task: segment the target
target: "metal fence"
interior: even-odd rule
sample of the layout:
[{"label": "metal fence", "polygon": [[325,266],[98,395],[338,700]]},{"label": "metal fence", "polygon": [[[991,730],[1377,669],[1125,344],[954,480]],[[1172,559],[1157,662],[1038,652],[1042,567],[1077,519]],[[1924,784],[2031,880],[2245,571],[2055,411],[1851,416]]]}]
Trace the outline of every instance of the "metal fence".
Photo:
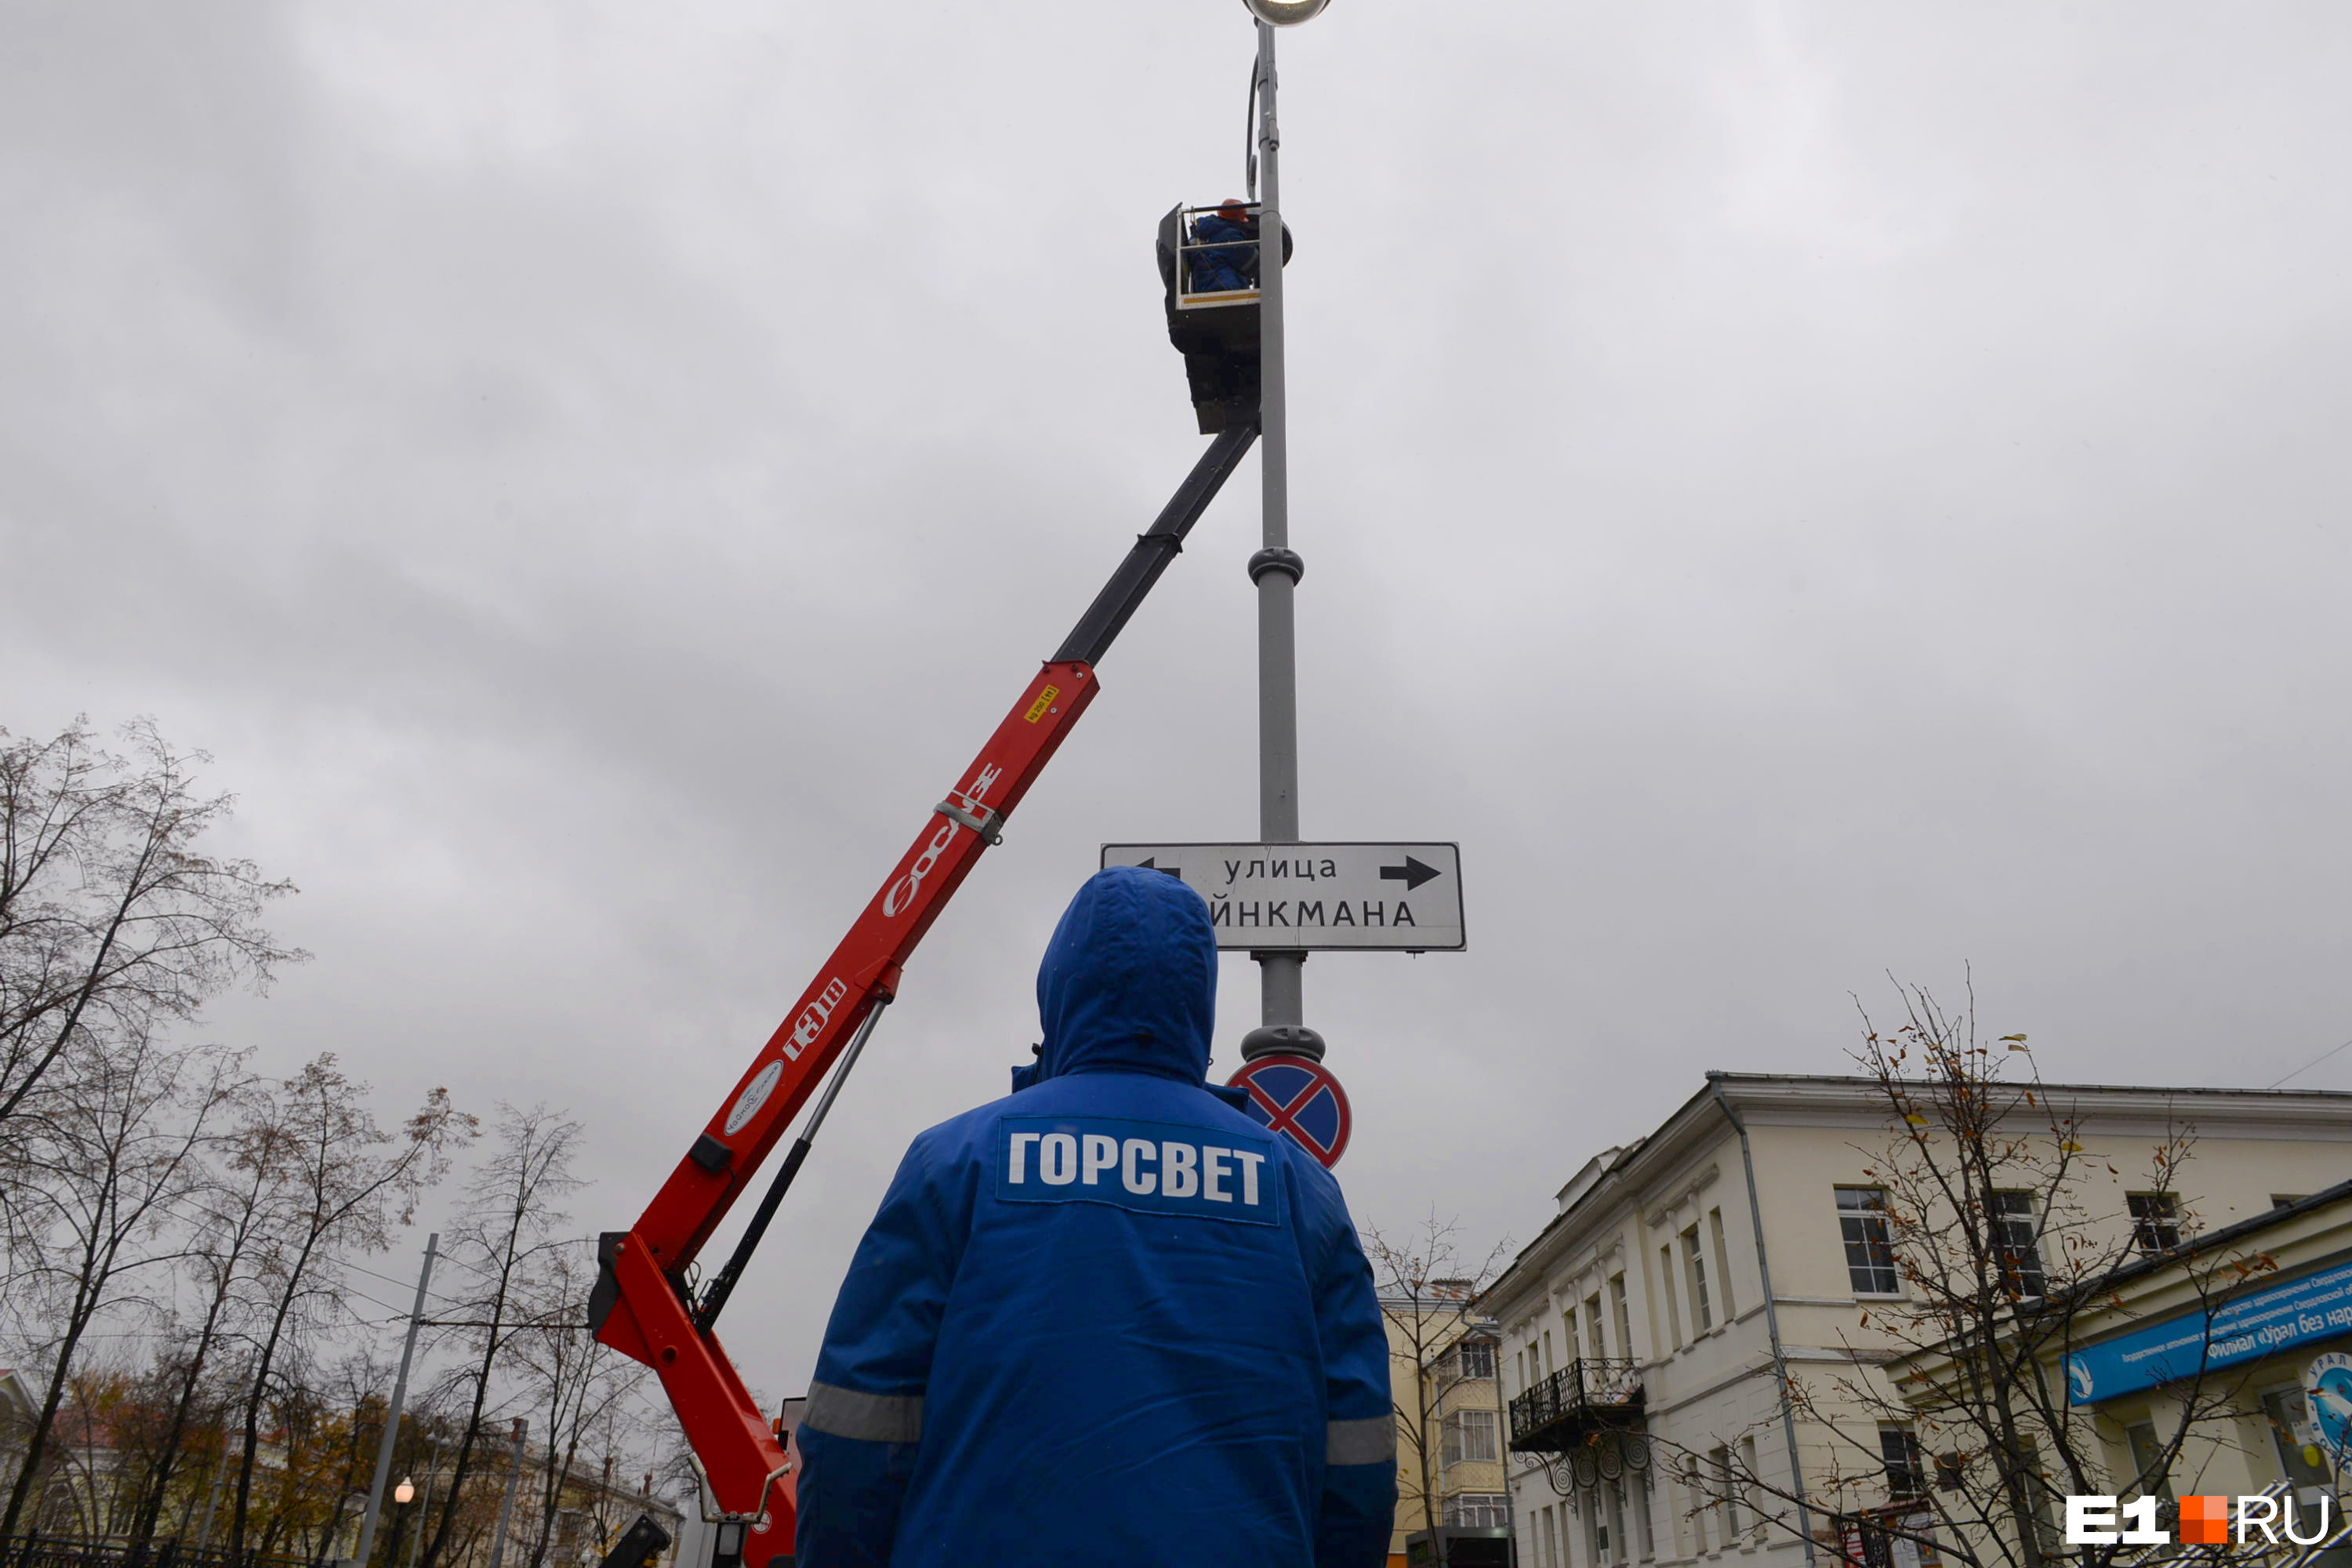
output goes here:
[{"label": "metal fence", "polygon": [[1638,1409],[1642,1393],[1639,1363],[1630,1359],[1583,1358],[1549,1375],[1510,1402],[1509,1412],[1513,1444],[1538,1437],[1560,1422]]},{"label": "metal fence", "polygon": [[154,1542],[142,1549],[135,1549],[127,1542],[87,1540],[37,1532],[0,1539],[0,1568],[320,1568],[336,1560],[266,1555],[253,1550],[237,1555],[219,1548],[199,1550],[170,1539]]}]

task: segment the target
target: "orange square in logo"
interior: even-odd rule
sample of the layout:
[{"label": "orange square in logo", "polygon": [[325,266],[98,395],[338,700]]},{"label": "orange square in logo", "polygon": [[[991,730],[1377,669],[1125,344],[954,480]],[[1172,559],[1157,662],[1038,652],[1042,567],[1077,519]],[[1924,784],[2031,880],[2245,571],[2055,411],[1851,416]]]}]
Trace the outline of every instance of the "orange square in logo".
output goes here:
[{"label": "orange square in logo", "polygon": [[2224,1544],[2227,1541],[2229,1499],[2225,1496],[2184,1496],[2179,1500],[2180,1542],[2185,1544]]}]

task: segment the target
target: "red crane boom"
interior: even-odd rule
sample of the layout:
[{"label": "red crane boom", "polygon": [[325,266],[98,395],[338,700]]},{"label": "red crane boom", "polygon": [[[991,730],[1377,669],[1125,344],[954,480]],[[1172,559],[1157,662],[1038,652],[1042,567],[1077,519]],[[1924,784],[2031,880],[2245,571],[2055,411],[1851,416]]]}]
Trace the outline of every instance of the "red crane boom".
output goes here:
[{"label": "red crane boom", "polygon": [[1046,662],[930,816],[871,900],[752,1062],[632,1229],[602,1237],[599,1277],[588,1310],[598,1340],[656,1371],[711,1492],[728,1517],[749,1523],[741,1554],[749,1568],[790,1563],[796,1493],[783,1447],[710,1329],[807,1152],[831,1092],[789,1152],[733,1255],[698,1300],[687,1281],[689,1266],[837,1060],[845,1075],[880,1009],[894,998],[904,963],[1097,691],[1094,668],[1258,434],[1255,419],[1240,419],[1217,437],[1052,658]]}]

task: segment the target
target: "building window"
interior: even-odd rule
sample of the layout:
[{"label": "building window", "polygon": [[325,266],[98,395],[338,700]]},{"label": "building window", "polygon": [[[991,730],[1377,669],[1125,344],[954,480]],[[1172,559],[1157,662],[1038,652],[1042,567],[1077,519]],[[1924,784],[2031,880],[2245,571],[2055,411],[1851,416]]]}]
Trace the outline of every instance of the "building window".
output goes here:
[{"label": "building window", "polygon": [[1736,1541],[1744,1527],[1739,1504],[1739,1491],[1730,1450],[1727,1447],[1718,1447],[1712,1451],[1710,1460],[1717,1506],[1720,1510],[1722,1543],[1727,1547]]},{"label": "building window", "polygon": [[1600,1504],[1597,1489],[1586,1489],[1580,1494],[1580,1510],[1588,1524],[1588,1545],[1591,1561],[1597,1564],[1609,1564],[1615,1561],[1615,1544]]},{"label": "building window", "polygon": [[1594,1360],[1605,1359],[1608,1354],[1601,1310],[1601,1297],[1597,1290],[1584,1300],[1584,1318],[1588,1338],[1588,1354]]},{"label": "building window", "polygon": [[1714,1279],[1716,1302],[1723,1319],[1727,1321],[1736,1317],[1732,1296],[1725,1230],[1720,1208],[1708,1210],[1708,1222],[1713,1260],[1717,1268]]},{"label": "building window", "polygon": [[1695,1334],[1705,1334],[1713,1327],[1713,1321],[1706,1274],[1697,1227],[1695,1224],[1680,1233],[1685,1253],[1685,1282],[1690,1300]]},{"label": "building window", "polygon": [[2308,1445],[2307,1438],[2315,1434],[2310,1398],[2302,1386],[2291,1384],[2262,1392],[2259,1400],[2281,1476],[2290,1486],[2284,1525],[2307,1540],[2322,1539],[2329,1530],[2331,1520],[2341,1523],[2341,1507],[2330,1507],[2330,1494],[2338,1491],[2343,1472],[2340,1464],[2331,1462],[2326,1451]]},{"label": "building window", "polygon": [[1496,1412],[1474,1409],[1452,1412],[1444,1416],[1443,1433],[1443,1462],[1447,1465],[1469,1461],[1491,1461],[1498,1458]]},{"label": "building window", "polygon": [[1707,1497],[1701,1479],[1697,1457],[1685,1456],[1682,1477],[1685,1505],[1680,1516],[1689,1523],[1694,1540],[1694,1555],[1704,1555],[1709,1551],[1707,1523]]},{"label": "building window", "polygon": [[1641,1559],[1646,1561],[1655,1558],[1656,1551],[1652,1515],[1653,1496],[1649,1476],[1644,1472],[1635,1472],[1632,1478],[1632,1507],[1633,1511],[1634,1546]]},{"label": "building window", "polygon": [[2179,1210],[2177,1194],[2165,1192],[2127,1194],[2127,1209],[2133,1223],[2134,1246],[2142,1252],[2156,1253],[2170,1250],[2180,1245]]},{"label": "building window", "polygon": [[1554,1508],[1546,1505],[1539,1512],[1542,1568],[1560,1568]]},{"label": "building window", "polygon": [[1879,1429],[1879,1442],[1889,1498],[1896,1501],[1910,1500],[1924,1497],[1927,1489],[1925,1468],[1921,1451],[1916,1434],[1904,1426],[1882,1426]]},{"label": "building window", "polygon": [[1670,1342],[1678,1350],[1684,1342],[1674,1278],[1674,1268],[1671,1245],[1659,1247],[1659,1289],[1664,1302]]},{"label": "building window", "polygon": [[2005,1284],[2024,1298],[2040,1298],[2044,1294],[2044,1269],[2038,1254],[2038,1230],[2031,1192],[2005,1191],[1991,1194],[1992,1212],[1990,1217],[1992,1236]]},{"label": "building window", "polygon": [[2046,1561],[2055,1561],[2064,1554],[2053,1501],[2059,1494],[2051,1480],[2051,1472],[2042,1466],[2036,1442],[2031,1437],[2021,1438],[2019,1453],[2020,1467],[2032,1500],[2031,1505],[2042,1556]]},{"label": "building window", "polygon": [[1621,1356],[1630,1360],[1634,1356],[1626,1280],[1622,1272],[1611,1277],[1610,1289],[1613,1315]]},{"label": "building window", "polygon": [[1455,1348],[1456,1373],[1461,1380],[1491,1380],[1496,1374],[1496,1347],[1492,1341],[1482,1340],[1462,1340]]},{"label": "building window", "polygon": [[1858,1295],[1891,1295],[1899,1293],[1900,1286],[1893,1252],[1885,1189],[1876,1187],[1840,1186],[1834,1189],[1852,1289]]},{"label": "building window", "polygon": [[2169,1480],[2169,1468],[2157,1427],[2152,1420],[2128,1425],[2126,1429],[2126,1443],[2135,1472],[2128,1483],[2133,1492],[2171,1500],[2174,1495]]},{"label": "building window", "polygon": [[1465,1528],[1499,1529],[1509,1527],[1508,1498],[1503,1494],[1463,1493],[1445,1499],[1444,1510],[1444,1524]]}]

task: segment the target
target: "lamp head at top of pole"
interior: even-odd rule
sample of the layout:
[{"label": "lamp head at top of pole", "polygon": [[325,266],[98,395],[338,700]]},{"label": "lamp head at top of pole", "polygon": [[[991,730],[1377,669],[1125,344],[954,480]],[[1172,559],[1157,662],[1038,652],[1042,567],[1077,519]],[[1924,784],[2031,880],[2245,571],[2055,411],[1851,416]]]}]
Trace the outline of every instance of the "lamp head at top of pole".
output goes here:
[{"label": "lamp head at top of pole", "polygon": [[1247,9],[1259,20],[1275,26],[1293,26],[1310,19],[1325,9],[1329,0],[1244,0]]}]

